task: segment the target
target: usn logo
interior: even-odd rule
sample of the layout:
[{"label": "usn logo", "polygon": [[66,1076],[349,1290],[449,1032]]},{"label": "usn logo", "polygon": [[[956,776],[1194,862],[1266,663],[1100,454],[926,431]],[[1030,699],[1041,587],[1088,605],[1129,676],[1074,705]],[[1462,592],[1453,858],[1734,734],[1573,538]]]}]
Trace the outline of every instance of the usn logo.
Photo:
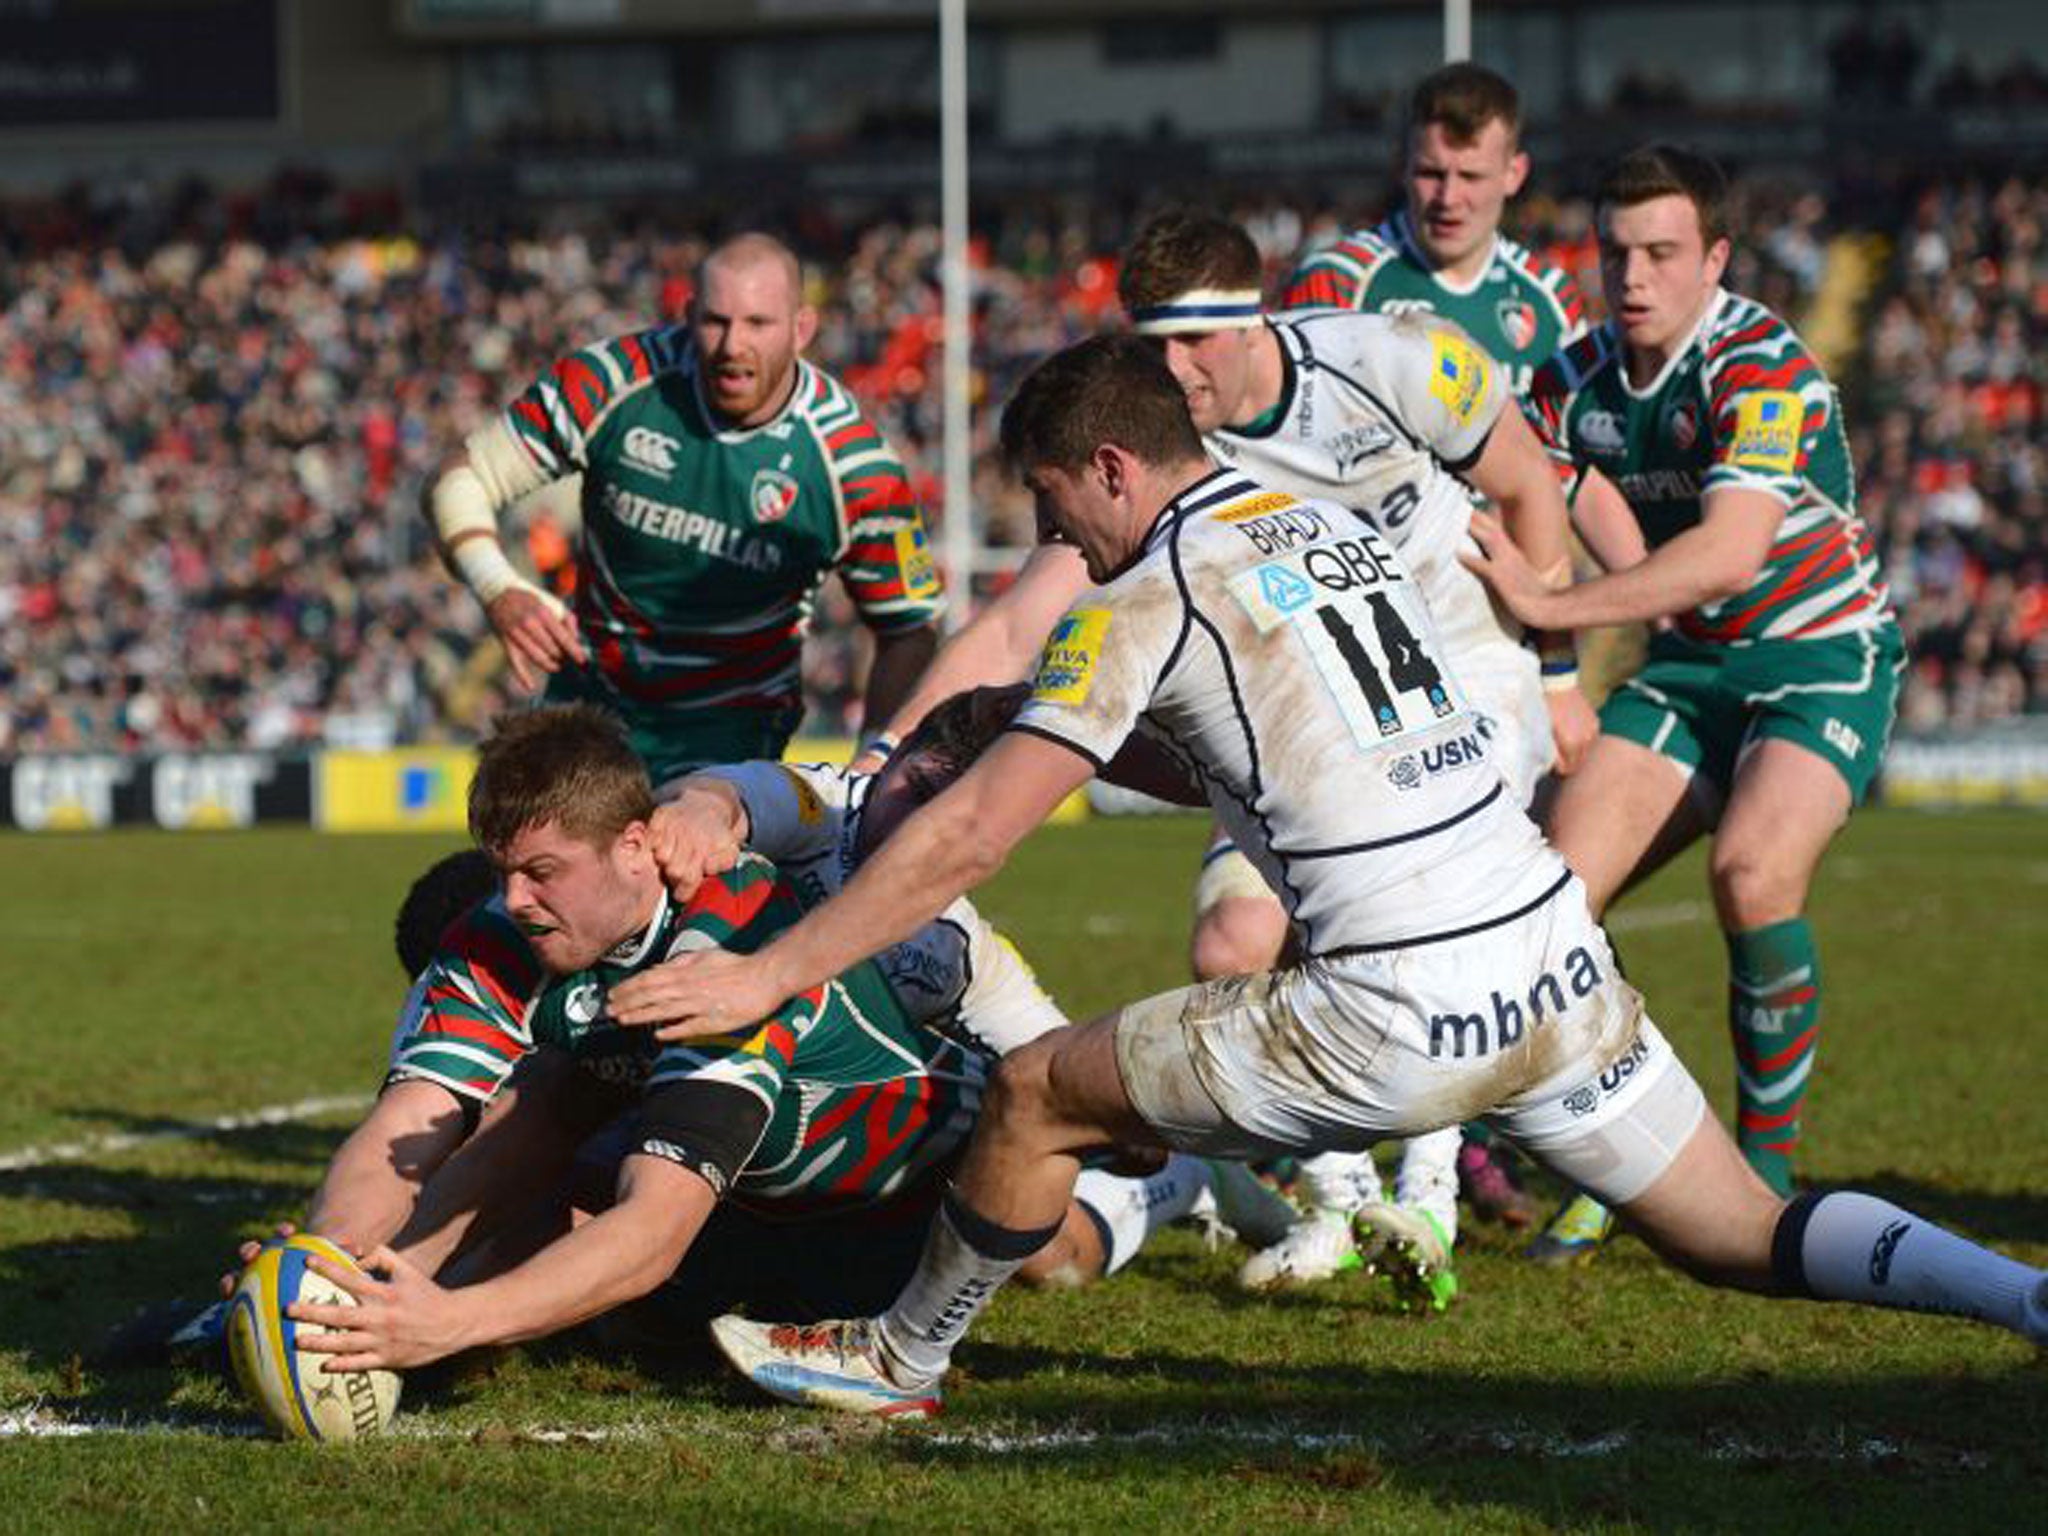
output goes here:
[{"label": "usn logo", "polygon": [[623,456],[629,464],[665,479],[672,474],[676,466],[676,454],[680,445],[678,439],[643,426],[636,426],[628,429],[624,436],[622,447]]},{"label": "usn logo", "polygon": [[1602,1102],[1621,1090],[1635,1075],[1649,1056],[1649,1043],[1638,1033],[1624,1052],[1600,1072],[1596,1081],[1584,1083],[1563,1098],[1563,1107],[1575,1117],[1582,1117],[1592,1114]]},{"label": "usn logo", "polygon": [[1523,998],[1502,996],[1497,990],[1490,994],[1489,1007],[1431,1015],[1429,1019],[1430,1057],[1478,1058],[1519,1045],[1527,1031],[1565,1012],[1567,987],[1575,1000],[1590,996],[1605,978],[1590,950],[1576,946],[1565,956],[1563,978],[1547,970],[1540,974]]}]

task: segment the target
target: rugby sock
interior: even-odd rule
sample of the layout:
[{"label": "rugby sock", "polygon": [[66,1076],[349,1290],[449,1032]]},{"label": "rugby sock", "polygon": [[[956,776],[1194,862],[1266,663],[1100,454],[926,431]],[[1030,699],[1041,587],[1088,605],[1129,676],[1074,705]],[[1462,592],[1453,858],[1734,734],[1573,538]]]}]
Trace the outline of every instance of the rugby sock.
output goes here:
[{"label": "rugby sock", "polygon": [[1781,1196],[1793,1190],[1791,1157],[1800,1135],[1800,1117],[1819,1034],[1820,979],[1811,929],[1805,918],[1795,918],[1727,936],[1730,965],[1729,1019],[1737,1066],[1737,1138],[1740,1149],[1755,1171]]},{"label": "rugby sock", "polygon": [[1380,1176],[1370,1152],[1331,1151],[1317,1154],[1302,1161],[1298,1166],[1298,1193],[1303,1193],[1311,1210],[1351,1214],[1367,1204],[1379,1203],[1384,1197]]},{"label": "rugby sock", "polygon": [[1458,1185],[1457,1158],[1463,1141],[1459,1127],[1453,1126],[1409,1138],[1404,1145],[1395,1180],[1395,1200],[1398,1205],[1423,1210],[1435,1218],[1448,1245],[1455,1242],[1458,1229]]},{"label": "rugby sock", "polygon": [[1795,1295],[1975,1318],[2025,1334],[2025,1300],[2043,1281],[2043,1272],[1986,1249],[1876,1197],[1853,1191],[1802,1194],[1786,1207],[1773,1235],[1773,1269],[1782,1288]]},{"label": "rugby sock", "polygon": [[1114,1274],[1135,1257],[1152,1233],[1188,1214],[1210,1182],[1209,1171],[1201,1160],[1185,1154],[1173,1154],[1161,1171],[1142,1179],[1114,1175],[1099,1169],[1084,1169],[1077,1180],[1073,1198],[1093,1220],[1103,1240],[1105,1259],[1103,1274]]},{"label": "rugby sock", "polygon": [[876,1332],[892,1376],[899,1387],[913,1387],[938,1379],[946,1369],[953,1348],[1004,1283],[1029,1258],[1057,1235],[1061,1222],[1034,1231],[1003,1228],[973,1211],[949,1189],[934,1220],[917,1269],[900,1297],[878,1321]]}]

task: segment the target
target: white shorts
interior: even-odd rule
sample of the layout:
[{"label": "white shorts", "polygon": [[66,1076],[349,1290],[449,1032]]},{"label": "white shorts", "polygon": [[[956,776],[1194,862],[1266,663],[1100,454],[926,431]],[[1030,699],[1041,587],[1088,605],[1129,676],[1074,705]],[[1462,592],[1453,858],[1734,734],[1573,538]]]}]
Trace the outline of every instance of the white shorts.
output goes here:
[{"label": "white shorts", "polygon": [[1706,1112],[1704,1097],[1624,979],[1575,879],[1532,912],[1468,937],[1413,948],[1314,959],[1284,970],[1196,985],[1128,1006],[1116,1018],[1116,1052],[1124,1088],[1137,1113],[1172,1146],[1206,1155],[1250,1157],[1350,1148],[1478,1119],[1493,1125],[1561,1175],[1613,1205],[1635,1198],[1664,1172]]}]

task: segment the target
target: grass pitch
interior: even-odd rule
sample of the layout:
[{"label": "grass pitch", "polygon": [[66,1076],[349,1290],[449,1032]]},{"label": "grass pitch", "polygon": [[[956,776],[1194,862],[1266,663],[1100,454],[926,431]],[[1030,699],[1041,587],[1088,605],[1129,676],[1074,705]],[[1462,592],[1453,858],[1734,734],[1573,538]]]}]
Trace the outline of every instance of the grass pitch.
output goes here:
[{"label": "grass pitch", "polygon": [[[229,1389],[200,1370],[100,1371],[83,1362],[109,1326],[148,1300],[206,1291],[239,1240],[295,1213],[379,1072],[400,985],[388,935],[397,897],[440,842],[266,833],[0,839],[0,943],[7,1089],[0,1110],[0,1529],[763,1529],[1710,1531],[1996,1530],[2041,1523],[2048,1501],[2048,1379],[2040,1355],[2005,1334],[1941,1319],[1763,1301],[1703,1291],[1622,1240],[1591,1269],[1559,1275],[1520,1264],[1504,1234],[1473,1227],[1460,1262],[1467,1294],[1445,1319],[1411,1320],[1357,1276],[1308,1296],[1253,1301],[1229,1285],[1236,1257],[1172,1232],[1115,1281],[1088,1294],[1006,1294],[961,1354],[945,1420],[892,1430],[769,1406],[691,1352],[620,1354],[574,1338],[414,1377],[393,1439],[350,1447],[283,1446],[259,1439]],[[1995,813],[1943,818],[1861,814],[1837,846],[1816,892],[1829,1024],[1810,1105],[1807,1177],[1868,1187],[2036,1263],[2048,1262],[2048,819]],[[1181,818],[1048,830],[1022,850],[984,902],[1077,1017],[1180,981],[1198,824]],[[1730,1097],[1722,953],[1695,856],[1619,907],[1615,933],[1653,1011],[1725,1113]],[[288,1106],[276,1124],[248,1123],[251,1110]]]}]

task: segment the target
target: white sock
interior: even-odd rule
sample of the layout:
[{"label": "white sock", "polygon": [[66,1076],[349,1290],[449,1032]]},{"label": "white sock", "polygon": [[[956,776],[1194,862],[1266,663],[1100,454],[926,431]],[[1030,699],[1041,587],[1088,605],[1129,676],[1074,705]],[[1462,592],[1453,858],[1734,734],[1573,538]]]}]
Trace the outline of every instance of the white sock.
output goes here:
[{"label": "white sock", "polygon": [[1116,1273],[1134,1257],[1153,1232],[1187,1214],[1209,1183],[1209,1171],[1200,1159],[1176,1152],[1159,1172],[1143,1179],[1114,1175],[1099,1169],[1083,1169],[1076,1182],[1074,1198],[1094,1216],[1106,1240],[1104,1275]]},{"label": "white sock", "polygon": [[2023,1298],[2044,1279],[2042,1271],[1986,1249],[1874,1196],[1842,1190],[1796,1200],[1779,1222],[1773,1258],[1781,1278],[1819,1298],[1855,1301],[1882,1307],[1960,1315],[2022,1332]]},{"label": "white sock", "polygon": [[1057,1234],[1060,1223],[1032,1232],[997,1227],[962,1204],[949,1191],[933,1220],[918,1267],[896,1302],[877,1321],[877,1335],[892,1377],[900,1387],[915,1387],[937,1380],[946,1370],[952,1350],[1001,1287],[1029,1257]]},{"label": "white sock", "polygon": [[1307,1192],[1307,1202],[1313,1212],[1320,1211],[1349,1215],[1367,1204],[1377,1203],[1383,1199],[1383,1187],[1371,1152],[1332,1151],[1318,1154],[1300,1162],[1299,1170]]},{"label": "white sock", "polygon": [[1461,1129],[1455,1125],[1406,1140],[1396,1176],[1396,1203],[1425,1211],[1437,1220],[1447,1243],[1454,1242],[1458,1231],[1457,1195],[1458,1191],[1457,1159],[1462,1140]]}]

